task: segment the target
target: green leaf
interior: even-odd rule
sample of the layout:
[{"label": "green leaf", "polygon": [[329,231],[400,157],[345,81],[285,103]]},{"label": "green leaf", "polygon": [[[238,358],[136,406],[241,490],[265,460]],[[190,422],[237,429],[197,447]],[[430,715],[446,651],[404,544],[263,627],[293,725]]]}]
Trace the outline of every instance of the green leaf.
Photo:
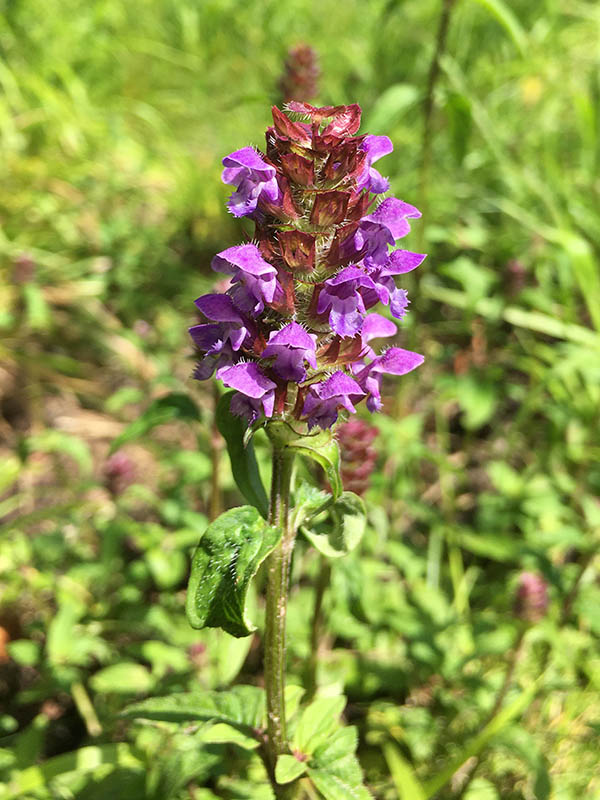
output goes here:
[{"label": "green leaf", "polygon": [[218,722],[202,734],[202,740],[204,743],[217,744],[227,743],[234,744],[246,750],[252,750],[259,747],[260,743],[255,736],[246,733],[238,729],[227,723]]},{"label": "green leaf", "polygon": [[362,800],[372,797],[363,784],[363,777],[359,762],[355,755],[358,739],[357,730],[353,727],[344,727],[329,733],[315,749],[312,757],[309,762],[308,773],[314,784],[327,800],[345,800],[350,797]]},{"label": "green leaf", "polygon": [[178,722],[208,720],[225,723],[235,726],[244,732],[262,727],[265,715],[265,692],[259,687],[241,685],[224,692],[211,691],[201,692],[177,693],[168,696],[151,698],[128,706],[119,716],[127,718],[137,718],[169,722]]},{"label": "green leaf", "polygon": [[35,762],[42,755],[47,735],[47,731],[50,720],[45,714],[38,714],[26,728],[18,734],[12,748],[15,756],[15,766],[21,768]]},{"label": "green leaf", "polygon": [[39,644],[30,640],[23,639],[19,639],[8,643],[7,649],[12,659],[22,665],[32,667],[38,663],[40,656],[40,648]]},{"label": "green leaf", "polygon": [[340,473],[340,457],[338,444],[331,431],[327,430],[297,438],[286,445],[296,451],[301,455],[308,458],[319,464],[323,469],[331,488],[335,500],[341,495],[343,488]]},{"label": "green leaf", "polygon": [[84,747],[72,752],[53,757],[40,765],[33,766],[18,772],[12,773],[10,779],[0,789],[0,800],[17,800],[47,785],[50,781],[58,776],[71,772],[83,773],[92,771],[103,765],[117,766],[135,769],[141,768],[142,764],[134,755],[129,745],[122,743],[104,745],[96,747]]},{"label": "green leaf", "polygon": [[498,400],[496,387],[493,383],[477,380],[473,375],[466,375],[456,379],[455,384],[455,394],[463,412],[463,425],[469,430],[476,430],[489,422],[496,410]]},{"label": "green leaf", "polygon": [[299,760],[293,755],[282,754],[278,757],[275,770],[275,778],[277,783],[282,784],[290,783],[298,778],[307,771],[307,763]]},{"label": "green leaf", "polygon": [[405,83],[398,83],[390,86],[377,98],[367,119],[366,129],[377,133],[386,131],[401,118],[406,111],[416,103],[419,97],[418,89],[414,85]]},{"label": "green leaf", "polygon": [[70,604],[62,603],[49,625],[46,644],[47,660],[53,665],[72,663],[78,663],[79,659],[75,659],[72,645],[75,638],[74,633],[74,628],[81,615],[81,611]]},{"label": "green leaf", "polygon": [[372,796],[364,786],[362,773],[357,757],[351,754],[328,768],[308,768],[308,774],[316,787],[326,800],[347,800],[351,798],[355,800],[370,800]]},{"label": "green leaf", "polygon": [[268,525],[254,506],[243,506],[226,512],[211,523],[202,538],[193,558],[187,596],[186,609],[189,622],[194,628],[219,627],[236,637],[251,635],[255,628],[247,617],[245,608],[246,596],[250,581],[263,561],[276,546],[281,536],[281,531]]},{"label": "green leaf", "polygon": [[156,547],[149,550],[145,555],[145,559],[155,582],[159,588],[164,589],[173,588],[183,580],[187,570],[187,559],[185,555],[182,551],[173,549],[167,550],[160,547]]},{"label": "green leaf", "polygon": [[52,319],[48,305],[44,297],[41,287],[34,283],[27,283],[22,288],[23,296],[25,303],[25,309],[27,324],[33,331],[49,329]]},{"label": "green leaf", "polygon": [[510,498],[516,498],[521,495],[526,485],[524,477],[512,468],[509,464],[504,461],[492,461],[487,466],[487,471],[490,478],[496,489],[502,494]]},{"label": "green leaf", "polygon": [[291,513],[291,524],[295,530],[321,513],[334,501],[330,494],[315,487],[303,480],[296,489],[294,493],[293,509]]},{"label": "green leaf", "polygon": [[471,531],[458,529],[452,533],[456,538],[456,543],[465,549],[477,555],[502,562],[517,560],[522,556],[525,548],[522,542],[513,537],[488,532],[478,533]]},{"label": "green leaf", "polygon": [[359,543],[366,529],[366,510],[362,499],[357,495],[351,492],[343,492],[341,496],[327,509],[328,519],[315,525],[310,529],[305,527],[301,528],[303,535],[324,555],[330,558],[342,557],[352,551]]},{"label": "green leaf", "polygon": [[0,464],[0,493],[2,493],[11,486],[18,478],[22,467],[20,460],[15,456],[4,455],[1,463]]},{"label": "green leaf", "polygon": [[244,439],[247,429],[247,424],[239,417],[232,414],[230,410],[230,404],[235,392],[227,392],[220,398],[216,411],[216,423],[219,431],[225,439],[230,460],[233,476],[240,491],[246,500],[260,511],[261,515],[266,519],[268,512],[268,499],[263,486],[251,441],[244,445]]},{"label": "green leaf", "polygon": [[135,694],[146,693],[154,686],[154,680],[146,668],[134,662],[122,662],[104,668],[94,674],[90,679],[90,686],[98,693]]},{"label": "green leaf", "polygon": [[316,747],[310,762],[312,767],[328,767],[346,757],[354,755],[357,748],[358,740],[357,728],[350,726],[337,729],[333,734],[327,737],[323,743]]},{"label": "green leaf", "polygon": [[300,706],[300,702],[306,690],[303,687],[294,685],[287,685],[285,688],[285,700],[286,716],[289,721],[297,712]]},{"label": "green leaf", "polygon": [[[196,731],[183,731],[160,738],[157,748],[152,753],[146,750],[147,756],[146,790],[143,796],[146,800],[168,800],[188,796],[187,792],[180,791],[190,782],[203,783],[209,778],[215,766],[223,758],[217,748],[205,747],[204,736],[211,723],[204,723],[198,726]],[[134,799],[124,792],[117,792],[119,797],[123,796],[130,800]],[[103,795],[101,800],[107,795]]]},{"label": "green leaf", "polygon": [[[464,800],[500,800],[500,796],[494,784],[483,778],[475,778],[468,787],[464,795]],[[535,795],[536,799],[542,800],[542,798],[536,791]]]},{"label": "green leaf", "polygon": [[173,421],[200,421],[200,416],[198,408],[188,395],[181,393],[170,393],[153,401],[143,414],[132,422],[111,444],[110,453],[114,452],[125,444],[143,436],[157,426]]},{"label": "green leaf", "polygon": [[169,672],[182,673],[190,670],[190,662],[185,650],[168,644],[159,640],[147,640],[142,644],[140,649],[143,659],[151,664],[152,673],[157,677],[161,678]]},{"label": "green leaf", "polygon": [[58,453],[72,458],[77,464],[82,475],[87,476],[92,473],[93,461],[90,449],[82,439],[55,429],[47,429],[26,439],[24,444],[27,453],[42,451]]},{"label": "green leaf", "polygon": [[346,704],[345,696],[318,698],[303,710],[294,733],[293,742],[294,748],[305,754],[311,754],[318,745],[327,740],[328,736],[339,726],[339,718]]},{"label": "green leaf", "polygon": [[412,766],[404,757],[397,746],[391,742],[387,742],[383,748],[384,755],[400,800],[426,800],[426,793]]}]

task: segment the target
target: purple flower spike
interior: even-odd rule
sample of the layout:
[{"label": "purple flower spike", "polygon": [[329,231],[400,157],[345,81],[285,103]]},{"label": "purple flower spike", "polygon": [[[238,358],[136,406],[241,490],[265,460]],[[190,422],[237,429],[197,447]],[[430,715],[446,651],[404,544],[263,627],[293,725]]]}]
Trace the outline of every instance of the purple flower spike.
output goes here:
[{"label": "purple flower spike", "polygon": [[422,215],[416,208],[395,198],[388,198],[371,214],[361,218],[359,226],[354,238],[354,242],[357,252],[362,253],[366,264],[384,264],[388,258],[388,245],[393,245],[396,240],[406,235],[411,230],[407,218],[418,218]]},{"label": "purple flower spike", "polygon": [[311,385],[305,400],[302,415],[307,417],[309,430],[317,425],[324,429],[332,427],[338,416],[338,410],[341,406],[351,413],[356,413],[354,403],[364,397],[365,393],[357,381],[341,371],[336,371],[328,379],[321,383]]},{"label": "purple flower spike", "polygon": [[274,392],[276,384],[266,377],[255,362],[243,362],[227,367],[223,367],[217,371],[217,377],[228,387],[234,389],[239,393],[232,398],[231,407],[231,412],[238,416],[243,416],[253,422],[264,413],[265,417],[272,417],[274,408]]},{"label": "purple flower spike", "polygon": [[225,157],[222,162],[225,168],[222,173],[222,181],[226,184],[232,185],[237,189],[230,197],[227,205],[231,213],[236,217],[247,216],[255,212],[261,195],[274,204],[280,202],[281,196],[277,181],[275,168],[265,162],[258,152],[251,147],[245,147]]},{"label": "purple flower spike", "polygon": [[329,310],[329,322],[334,332],[343,337],[351,337],[360,332],[366,311],[365,298],[369,307],[376,303],[381,293],[372,279],[359,268],[350,266],[343,269],[334,277],[326,281],[319,295],[317,307],[317,313],[322,314]]},{"label": "purple flower spike", "polygon": [[273,370],[282,380],[300,382],[306,378],[305,360],[313,369],[317,369],[316,352],[316,336],[308,334],[301,325],[295,322],[291,322],[278,331],[271,333],[266,347],[262,354],[263,358],[275,358],[273,365]]},{"label": "purple flower spike", "polygon": [[385,192],[389,190],[389,181],[381,176],[379,172],[371,166],[373,163],[382,157],[389,154],[393,151],[393,145],[389,137],[383,136],[367,135],[360,148],[367,153],[367,161],[364,173],[359,179],[357,183],[357,188],[361,189],[365,188],[369,191],[376,194]]},{"label": "purple flower spike", "polygon": [[518,617],[531,623],[540,621],[545,615],[547,611],[549,603],[548,590],[548,585],[543,577],[537,573],[525,572],[520,575],[515,600],[515,612]]},{"label": "purple flower spike", "polygon": [[245,244],[229,248],[216,255],[212,260],[211,267],[216,271],[232,275],[232,279],[235,284],[228,292],[236,306],[242,311],[249,314],[261,313],[264,309],[265,302],[270,303],[283,293],[276,280],[277,271],[275,267],[263,259],[258,248],[252,244]]},{"label": "purple flower spike", "polygon": [[381,399],[381,380],[383,374],[404,375],[424,363],[424,357],[417,353],[399,348],[390,348],[381,355],[375,358],[372,362],[356,373],[356,380],[368,395],[367,402],[367,408],[373,413],[380,410],[382,406]]},{"label": "purple flower spike", "polygon": [[[223,158],[223,181],[233,187],[228,206],[233,215],[253,220],[253,241],[218,252],[210,264],[215,271],[224,273],[228,281],[195,302],[203,317],[189,330],[200,358],[193,376],[201,380],[214,374],[234,390],[230,410],[257,424],[267,424],[271,416],[293,424],[299,437],[313,427],[331,428],[340,413],[353,414],[358,401],[366,401],[370,412],[380,409],[383,374],[403,375],[422,363],[423,356],[393,347],[382,353],[374,340],[395,336],[398,327],[390,318],[403,319],[409,303],[406,291],[396,286],[396,277],[417,268],[426,256],[399,248],[399,240],[410,231],[410,220],[422,216],[417,208],[396,198],[382,196],[390,182],[377,171],[378,161],[394,151],[388,136],[358,134],[361,113],[359,105],[315,107],[301,101],[290,101],[283,110],[273,107],[273,125],[266,130],[266,151],[245,147]],[[385,317],[377,313],[379,303],[389,306]]]}]

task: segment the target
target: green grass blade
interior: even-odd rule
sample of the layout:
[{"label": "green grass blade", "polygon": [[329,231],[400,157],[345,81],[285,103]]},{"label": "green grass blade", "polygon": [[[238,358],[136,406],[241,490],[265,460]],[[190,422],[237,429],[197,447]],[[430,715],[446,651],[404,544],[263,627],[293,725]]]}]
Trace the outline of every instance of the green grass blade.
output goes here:
[{"label": "green grass blade", "polygon": [[527,46],[527,36],[521,24],[510,7],[501,0],[477,0],[478,3],[489,11],[498,21],[507,32],[522,55],[525,55]]},{"label": "green grass blade", "polygon": [[426,800],[435,796],[438,791],[445,786],[460,767],[469,759],[480,754],[492,738],[500,732],[529,706],[537,692],[544,677],[543,673],[528,689],[521,694],[509,705],[497,714],[444,770],[425,784],[425,796]]},{"label": "green grass blade", "polygon": [[398,747],[391,742],[387,742],[383,748],[384,755],[400,800],[426,800],[427,796],[424,788],[411,765],[403,756]]}]

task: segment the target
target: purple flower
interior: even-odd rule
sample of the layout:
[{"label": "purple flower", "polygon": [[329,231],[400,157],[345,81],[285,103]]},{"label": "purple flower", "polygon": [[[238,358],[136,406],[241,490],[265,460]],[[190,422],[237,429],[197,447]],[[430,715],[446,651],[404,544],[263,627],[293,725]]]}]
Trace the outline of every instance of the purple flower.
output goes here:
[{"label": "purple flower", "polygon": [[231,213],[236,217],[248,216],[256,210],[259,200],[263,196],[272,203],[279,203],[281,196],[277,181],[275,168],[264,161],[260,154],[251,147],[244,147],[223,158],[222,162],[225,168],[222,173],[222,181],[226,184],[232,185],[237,189],[230,197],[227,205]]},{"label": "purple flower", "polygon": [[277,272],[275,267],[263,259],[258,248],[253,244],[245,244],[232,247],[225,250],[213,257],[211,264],[213,270],[232,275],[233,286],[228,292],[237,307],[246,314],[260,314],[264,309],[265,302],[270,303],[282,295],[282,291],[276,279]]},{"label": "purple flower", "polygon": [[371,165],[382,157],[389,154],[393,151],[393,145],[389,137],[385,136],[367,135],[361,145],[361,149],[367,153],[366,165],[363,173],[357,182],[357,189],[367,188],[367,190],[373,193],[383,193],[389,190],[389,181],[381,176],[382,175]]},{"label": "purple flower", "polygon": [[262,354],[263,358],[275,358],[273,365],[274,372],[282,379],[286,381],[302,382],[306,377],[305,360],[313,369],[317,369],[316,352],[316,336],[308,334],[302,326],[295,322],[291,322],[278,331],[271,332],[266,348]]},{"label": "purple flower", "polygon": [[238,393],[232,398],[230,410],[233,414],[248,418],[252,423],[263,414],[267,417],[271,417],[274,409],[274,392],[276,384],[266,377],[255,362],[241,362],[232,366],[223,367],[217,371],[217,378],[223,381],[225,386],[235,389]]},{"label": "purple flower", "polygon": [[388,198],[380,204],[374,212],[361,218],[358,229],[354,236],[354,245],[357,253],[361,253],[367,265],[384,264],[388,258],[388,245],[393,245],[396,240],[406,235],[411,230],[407,218],[418,218],[422,215],[416,208],[395,198]]},{"label": "purple flower", "polygon": [[326,281],[318,297],[317,313],[322,314],[329,310],[329,322],[334,332],[343,337],[350,337],[356,335],[361,329],[366,307],[370,307],[376,303],[381,293],[372,279],[362,270],[354,266],[350,266],[343,269],[332,278]]},{"label": "purple flower", "polygon": [[324,429],[329,428],[334,424],[338,416],[338,410],[341,406],[351,413],[356,413],[354,403],[361,399],[365,394],[360,385],[352,378],[341,371],[337,371],[322,383],[311,385],[306,396],[301,416],[307,416],[309,430],[317,425]]},{"label": "purple flower", "polygon": [[196,346],[206,354],[198,364],[194,372],[194,377],[199,380],[204,380],[210,377],[215,369],[232,363],[236,354],[250,335],[250,323],[243,319],[230,296],[219,294],[209,294],[196,299],[195,304],[198,308],[212,323],[195,325],[190,328],[189,332]]},{"label": "purple flower", "polygon": [[386,338],[395,335],[397,331],[397,326],[391,321],[377,313],[371,313],[365,317],[361,331],[361,337],[364,347],[363,354],[371,358],[375,358],[375,353],[368,343],[373,339]]},{"label": "purple flower", "polygon": [[390,311],[395,318],[402,319],[406,312],[409,301],[405,290],[396,288],[393,276],[408,272],[419,266],[427,256],[399,249],[390,253],[387,260],[384,264],[376,264],[370,268],[369,275],[378,288],[379,292],[379,299],[385,304],[390,306]]},{"label": "purple flower", "polygon": [[411,371],[423,363],[424,357],[418,353],[394,347],[389,349],[354,374],[356,380],[368,395],[367,402],[367,408],[373,413],[381,409],[381,380],[383,374],[403,375]]}]

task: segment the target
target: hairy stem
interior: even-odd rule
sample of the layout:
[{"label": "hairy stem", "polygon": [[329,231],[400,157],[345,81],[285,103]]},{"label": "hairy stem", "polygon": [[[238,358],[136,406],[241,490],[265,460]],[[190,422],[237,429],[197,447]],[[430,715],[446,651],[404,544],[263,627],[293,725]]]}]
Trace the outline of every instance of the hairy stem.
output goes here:
[{"label": "hairy stem", "polygon": [[[274,445],[273,453],[272,482],[269,515],[269,523],[282,529],[282,537],[276,549],[272,552],[267,561],[267,580],[265,634],[265,682],[267,705],[267,749],[270,765],[273,772],[278,755],[288,752],[284,698],[285,682],[285,630],[291,558],[294,544],[295,532],[290,524],[289,511],[293,455],[288,449]],[[297,789],[292,786],[274,786],[278,798],[293,798]]]}]

